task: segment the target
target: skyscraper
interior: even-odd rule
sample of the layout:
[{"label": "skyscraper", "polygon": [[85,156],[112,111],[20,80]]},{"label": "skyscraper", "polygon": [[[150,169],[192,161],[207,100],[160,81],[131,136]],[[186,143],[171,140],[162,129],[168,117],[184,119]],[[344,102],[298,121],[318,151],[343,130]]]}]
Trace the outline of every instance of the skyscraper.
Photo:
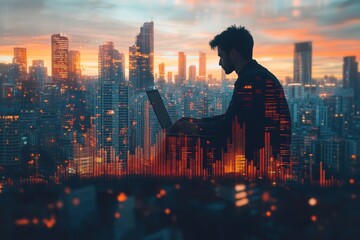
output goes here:
[{"label": "skyscraper", "polygon": [[195,65],[191,65],[190,67],[189,65],[189,81],[191,82],[195,82],[196,78],[196,67]]},{"label": "skyscraper", "polygon": [[27,80],[27,49],[25,48],[16,47],[15,49],[14,47],[14,54],[13,63],[19,65],[20,75],[20,80],[24,81]]},{"label": "skyscraper", "polygon": [[75,84],[80,80],[81,76],[81,69],[80,56],[80,52],[75,50],[71,50],[69,51],[68,70],[68,75],[69,83]]},{"label": "skyscraper", "polygon": [[[153,86],[154,62],[154,23],[152,22],[145,22],[141,28],[140,27],[140,32],[137,38],[137,44],[139,47],[140,52],[145,56],[143,57],[149,58],[149,65],[147,66],[146,73],[150,79],[148,80],[150,84],[152,83]],[[151,78],[152,78],[152,82],[151,83]]]},{"label": "skyscraper", "polygon": [[100,153],[100,157],[103,162],[114,162],[119,160],[126,164],[127,140],[127,131],[128,115],[127,111],[128,107],[128,96],[127,85],[125,82],[123,71],[123,54],[114,49],[114,44],[111,42],[107,42],[103,45],[99,46],[99,89],[97,105],[96,121],[98,149]]},{"label": "skyscraper", "polygon": [[311,84],[312,84],[312,42],[301,42],[299,43],[295,43],[294,56],[294,83]]},{"label": "skyscraper", "polygon": [[184,52],[179,52],[178,55],[178,79],[176,83],[176,84],[180,85],[183,84],[186,79],[186,56]]},{"label": "skyscraper", "polygon": [[20,165],[21,145],[20,139],[21,139],[19,130],[20,126],[19,115],[12,109],[0,109],[0,130],[1,128],[0,135],[0,165],[8,167],[15,167]]},{"label": "skyscraper", "polygon": [[137,46],[134,43],[134,45],[129,47],[129,87],[131,88],[131,92],[134,93],[138,86],[140,85],[138,81],[138,69],[139,69],[137,65],[138,63],[138,59],[140,54]]},{"label": "skyscraper", "polygon": [[165,65],[166,64],[163,63],[159,64],[159,78],[160,80],[164,80],[165,78]]},{"label": "skyscraper", "polygon": [[145,155],[148,156],[151,142],[150,133],[150,123],[149,105],[145,91],[145,90],[154,86],[154,22],[145,22],[140,29],[140,33],[136,37],[136,41],[134,45],[129,48],[129,83],[131,87],[131,94],[129,104],[130,127],[129,128],[129,150],[130,154],[135,154],[137,148],[145,148]]},{"label": "skyscraper", "polygon": [[115,57],[116,75],[118,77],[122,80],[120,81],[123,82],[125,81],[125,54],[123,53],[117,52]]},{"label": "skyscraper", "polygon": [[134,45],[129,48],[129,78],[130,84],[133,89],[135,93],[143,91],[148,88],[154,85],[154,22],[145,22],[143,26],[140,29],[140,33],[136,37],[136,41]]},{"label": "skyscraper", "polygon": [[199,54],[199,80],[205,80],[206,76],[206,53],[200,51]]},{"label": "skyscraper", "polygon": [[52,60],[52,76],[53,82],[56,82],[64,84],[68,79],[68,56],[69,42],[67,37],[59,34],[54,34],[51,38]]},{"label": "skyscraper", "polygon": [[44,60],[33,60],[32,64],[33,65],[29,67],[29,80],[34,82],[36,86],[39,90],[44,90],[45,83],[47,75],[47,67],[44,66]]},{"label": "skyscraper", "polygon": [[358,81],[358,62],[356,62],[356,56],[345,56],[343,59],[343,88],[356,88],[356,86],[359,86]]},{"label": "skyscraper", "polygon": [[354,98],[356,109],[359,110],[360,108],[360,82],[358,70],[358,63],[356,60],[356,56],[345,56],[343,60],[343,88],[346,89],[352,89],[352,90],[354,94]]},{"label": "skyscraper", "polygon": [[167,79],[170,84],[172,81],[172,72],[168,72],[167,77],[169,79]]}]

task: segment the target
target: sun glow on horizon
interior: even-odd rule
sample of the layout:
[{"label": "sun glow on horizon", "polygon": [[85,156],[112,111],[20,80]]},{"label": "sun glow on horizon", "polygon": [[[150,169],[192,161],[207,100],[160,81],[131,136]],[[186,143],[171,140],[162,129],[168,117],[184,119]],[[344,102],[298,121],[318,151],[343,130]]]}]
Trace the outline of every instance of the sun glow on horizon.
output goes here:
[{"label": "sun glow on horizon", "polygon": [[[254,58],[270,70],[280,79],[293,76],[293,61],[294,43],[304,41],[313,41],[313,78],[321,78],[325,75],[333,75],[339,79],[342,79],[342,65],[343,57],[352,55],[360,59],[360,39],[356,33],[360,32],[359,20],[355,17],[360,8],[360,4],[353,3],[346,5],[333,0],[325,1],[309,1],[269,2],[259,5],[249,2],[232,2],[224,3],[217,1],[157,1],[145,4],[141,1],[123,2],[106,1],[101,5],[85,0],[81,6],[62,0],[55,0],[50,3],[38,6],[35,2],[31,7],[21,2],[9,2],[1,6],[6,14],[1,16],[0,63],[12,63],[14,47],[27,47],[28,68],[32,64],[32,60],[43,59],[51,76],[51,35],[55,33],[65,33],[69,38],[69,50],[78,50],[81,54],[82,75],[96,76],[98,72],[98,48],[104,41],[113,41],[116,49],[125,54],[126,77],[128,76],[129,54],[129,46],[133,45],[142,22],[154,20],[154,73],[158,75],[158,64],[165,63],[165,72],[171,71],[174,78],[178,71],[178,52],[183,51],[187,57],[187,70],[190,65],[195,65],[197,73],[199,69],[198,51],[206,52],[207,64],[207,72],[219,80],[221,73],[216,52],[211,50],[208,43],[213,37],[234,23],[246,26],[255,38]],[[18,12],[22,13],[22,18],[16,18]]]}]

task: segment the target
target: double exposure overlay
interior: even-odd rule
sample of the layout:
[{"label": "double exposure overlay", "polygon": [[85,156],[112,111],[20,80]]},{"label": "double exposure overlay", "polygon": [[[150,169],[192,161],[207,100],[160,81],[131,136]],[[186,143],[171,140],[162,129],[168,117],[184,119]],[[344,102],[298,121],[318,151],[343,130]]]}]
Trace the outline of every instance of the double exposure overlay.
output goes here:
[{"label": "double exposure overlay", "polygon": [[[80,4],[65,0],[47,1],[0,0],[0,239],[310,239],[353,239],[360,234],[360,190],[360,74],[358,68],[360,37],[360,2],[335,0],[251,1],[84,1]],[[254,75],[254,81],[239,83],[237,74],[225,72],[224,59],[219,60],[218,52],[209,46],[209,41],[233,24],[247,27],[254,39],[253,58],[277,77],[264,76],[261,72]],[[224,121],[229,125],[207,131],[225,132],[221,135],[195,134],[185,131],[174,134],[161,121],[162,114],[154,111],[155,105],[148,98],[148,90],[158,90],[168,116],[167,123],[176,123],[178,119],[210,119],[228,112],[235,100],[242,102],[233,119]]]}]

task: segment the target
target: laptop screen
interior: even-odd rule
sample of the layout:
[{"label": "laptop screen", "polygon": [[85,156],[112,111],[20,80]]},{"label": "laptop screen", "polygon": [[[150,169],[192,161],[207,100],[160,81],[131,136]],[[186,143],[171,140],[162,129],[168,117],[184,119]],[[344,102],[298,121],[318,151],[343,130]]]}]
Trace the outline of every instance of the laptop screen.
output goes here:
[{"label": "laptop screen", "polygon": [[166,109],[163,101],[158,91],[159,90],[148,90],[146,92],[148,96],[149,100],[152,105],[156,115],[159,121],[162,128],[164,129],[168,129],[172,124],[172,122],[168,113]]}]

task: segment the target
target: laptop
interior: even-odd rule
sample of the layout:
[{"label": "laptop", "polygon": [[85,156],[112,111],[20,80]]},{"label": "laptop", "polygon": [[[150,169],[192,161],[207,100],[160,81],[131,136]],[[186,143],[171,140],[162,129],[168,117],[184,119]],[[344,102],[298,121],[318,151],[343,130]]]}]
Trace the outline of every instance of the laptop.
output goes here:
[{"label": "laptop", "polygon": [[[154,111],[163,130],[167,130],[171,127],[172,123],[171,119],[166,108],[158,90],[156,89],[152,89],[146,91],[148,97],[151,104],[152,104]],[[203,137],[210,138],[213,136],[208,136],[200,134],[186,134],[186,136],[193,137]],[[180,134],[178,133],[167,133],[168,136],[177,136]]]},{"label": "laptop", "polygon": [[151,90],[147,90],[146,92],[150,102],[152,104],[154,111],[163,130],[165,130],[169,129],[172,124],[171,118],[170,117],[158,90],[157,89],[153,89]]}]

